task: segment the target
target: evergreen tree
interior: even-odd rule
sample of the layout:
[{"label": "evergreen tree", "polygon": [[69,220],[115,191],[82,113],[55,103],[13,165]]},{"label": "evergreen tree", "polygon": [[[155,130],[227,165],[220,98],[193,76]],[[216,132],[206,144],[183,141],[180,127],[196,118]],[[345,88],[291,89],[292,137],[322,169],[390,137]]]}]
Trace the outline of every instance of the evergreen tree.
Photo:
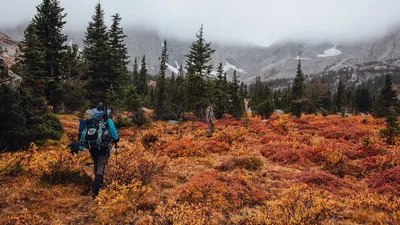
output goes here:
[{"label": "evergreen tree", "polygon": [[44,61],[43,68],[47,77],[55,78],[59,78],[61,73],[60,69],[63,56],[66,46],[63,44],[69,39],[62,32],[63,27],[66,23],[64,20],[66,15],[58,0],[44,0],[41,4],[36,7],[37,13],[32,21],[35,23],[36,33],[39,40],[43,49],[44,55]]},{"label": "evergreen tree", "polygon": [[392,84],[392,79],[390,74],[386,74],[385,80],[383,88],[381,89],[379,94],[377,98],[376,106],[374,111],[374,115],[377,117],[383,117],[388,114],[387,113],[390,107],[392,106],[396,106],[398,101],[397,98],[396,93],[393,89]]},{"label": "evergreen tree", "polygon": [[44,71],[44,75],[47,79],[45,81],[45,93],[47,98],[55,111],[61,110],[62,92],[61,84],[62,72],[62,64],[65,52],[67,47],[63,44],[67,41],[67,36],[62,33],[63,26],[66,24],[65,19],[66,15],[58,0],[44,0],[41,4],[36,7],[37,13],[33,20],[35,24],[37,37],[41,44],[44,55],[44,62],[41,67]]},{"label": "evergreen tree", "polygon": [[361,88],[357,88],[355,92],[355,108],[360,112],[362,112],[367,113],[370,109],[372,105],[372,99],[369,91],[367,90],[369,89]]},{"label": "evergreen tree", "polygon": [[386,142],[391,145],[395,145],[396,139],[396,137],[400,135],[400,127],[397,120],[398,120],[398,115],[396,111],[394,106],[391,106],[388,111],[386,118],[386,129],[385,127],[382,131],[381,129],[381,135],[386,138]]},{"label": "evergreen tree", "polygon": [[345,98],[345,88],[341,79],[340,79],[338,87],[336,93],[335,98],[335,102],[336,110],[334,111],[341,111],[343,106],[344,106]]},{"label": "evergreen tree", "polygon": [[88,65],[88,80],[90,81],[88,84],[88,97],[92,104],[96,104],[102,101],[106,98],[106,94],[111,85],[117,86],[118,80],[114,78],[113,62],[112,58],[113,56],[109,42],[109,37],[106,26],[104,22],[104,12],[99,2],[95,8],[95,12],[92,18],[94,20],[89,23],[85,35],[83,56]]},{"label": "evergreen tree", "polygon": [[239,119],[243,116],[244,112],[244,100],[241,96],[239,92],[239,83],[237,75],[236,70],[234,70],[232,83],[231,84],[230,97],[231,103],[229,109],[230,114],[236,118]]},{"label": "evergreen tree", "polygon": [[125,84],[128,80],[127,73],[127,66],[129,62],[128,50],[125,44],[125,38],[127,37],[124,33],[123,28],[120,27],[121,18],[118,13],[112,16],[113,22],[110,29],[109,34],[110,42],[113,64],[112,66],[115,68],[115,73],[114,71],[115,78],[118,82],[117,85]]},{"label": "evergreen tree", "polygon": [[209,103],[207,87],[209,87],[205,81],[206,75],[210,73],[212,69],[212,64],[210,63],[212,60],[212,54],[216,51],[211,48],[211,43],[206,43],[203,34],[203,26],[200,27],[199,33],[195,36],[199,39],[193,43],[190,47],[189,55],[187,55],[186,66],[188,73],[186,85],[186,106],[188,111],[194,112],[199,117],[201,121],[205,121],[205,111]]},{"label": "evergreen tree", "polygon": [[176,110],[175,115],[176,113],[177,117],[178,120],[183,119],[185,107],[184,102],[185,104],[185,78],[182,65],[181,65],[180,69],[181,69],[176,80],[176,96],[173,101],[173,103],[175,106]]},{"label": "evergreen tree", "polygon": [[138,85],[138,94],[142,96],[144,96],[147,94],[148,80],[148,73],[146,61],[146,57],[144,55],[141,62],[141,66],[139,74]]},{"label": "evergreen tree", "polygon": [[165,75],[167,68],[168,58],[167,45],[167,41],[165,40],[163,44],[163,46],[160,60],[161,62],[159,72],[159,77],[157,81],[156,88],[156,103],[154,112],[157,119],[162,119],[166,112],[165,110],[166,104],[166,80]]},{"label": "evergreen tree", "polygon": [[189,54],[186,55],[187,59],[186,63],[186,67],[189,75],[193,75],[195,74],[202,75],[208,74],[211,72],[212,68],[212,64],[209,63],[212,61],[212,54],[216,51],[211,48],[211,43],[207,43],[204,38],[203,33],[203,25],[201,25],[200,29],[198,34],[196,34],[197,39],[190,47],[190,49]]},{"label": "evergreen tree", "polygon": [[28,140],[28,132],[26,123],[26,119],[23,112],[21,108],[21,98],[19,92],[11,86],[4,84],[0,84],[0,105],[3,105],[0,108],[0,134],[0,151],[5,150],[16,150],[20,149],[26,145]]},{"label": "evergreen tree", "polygon": [[294,80],[292,89],[291,90],[291,109],[290,111],[298,118],[300,118],[302,113],[307,106],[309,102],[309,100],[305,97],[306,91],[305,78],[303,73],[301,69],[301,62],[299,59],[296,76]]},{"label": "evergreen tree", "polygon": [[229,99],[227,87],[225,83],[224,76],[224,72],[223,67],[221,62],[218,67],[217,74],[217,76],[214,87],[213,86],[212,100],[214,107],[214,114],[216,119],[218,119],[222,118],[222,115],[227,112],[228,108],[228,99]]},{"label": "evergreen tree", "polygon": [[133,84],[136,89],[138,89],[139,79],[139,74],[138,67],[137,58],[136,56],[134,60],[133,71]]}]

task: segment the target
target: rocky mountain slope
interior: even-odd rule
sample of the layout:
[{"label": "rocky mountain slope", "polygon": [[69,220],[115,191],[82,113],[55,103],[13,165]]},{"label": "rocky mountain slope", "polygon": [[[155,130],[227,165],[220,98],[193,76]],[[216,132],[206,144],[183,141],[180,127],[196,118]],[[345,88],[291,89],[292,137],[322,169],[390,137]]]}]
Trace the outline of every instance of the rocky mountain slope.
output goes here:
[{"label": "rocky mountain slope", "polygon": [[1,58],[6,62],[8,66],[10,66],[14,64],[15,57],[18,49],[18,43],[10,37],[0,32],[0,58]]},{"label": "rocky mountain slope", "polygon": [[[220,62],[224,63],[224,68],[227,72],[228,76],[232,74],[233,70],[237,70],[241,80],[247,83],[253,82],[256,76],[261,76],[262,80],[269,81],[279,79],[289,79],[294,78],[298,59],[302,60],[303,69],[306,74],[320,75],[325,74],[330,71],[340,71],[346,69],[354,71],[359,70],[371,70],[367,68],[373,67],[373,73],[367,76],[361,76],[361,78],[369,77],[382,74],[382,71],[396,71],[400,63],[400,39],[400,29],[392,31],[382,38],[367,42],[346,44],[342,43],[311,43],[297,42],[293,41],[276,43],[268,47],[243,45],[229,45],[213,42],[212,47],[217,50],[214,55],[214,71]],[[168,67],[171,72],[177,72],[178,66],[185,63],[185,55],[189,50],[189,46],[195,39],[188,41],[183,41],[172,37],[165,37],[155,30],[136,27],[130,27],[124,29],[128,37],[126,41],[132,61],[136,57],[140,59],[145,54],[147,59],[150,73],[156,74],[159,66],[159,56],[161,52],[162,45],[162,41],[167,38],[169,49],[169,63]],[[70,31],[66,31],[72,41],[81,46],[84,32]],[[6,32],[16,38],[21,38],[22,34],[21,26],[10,29],[2,29]],[[10,49],[8,54],[12,53],[16,50]],[[0,47],[2,42],[0,38]]]}]

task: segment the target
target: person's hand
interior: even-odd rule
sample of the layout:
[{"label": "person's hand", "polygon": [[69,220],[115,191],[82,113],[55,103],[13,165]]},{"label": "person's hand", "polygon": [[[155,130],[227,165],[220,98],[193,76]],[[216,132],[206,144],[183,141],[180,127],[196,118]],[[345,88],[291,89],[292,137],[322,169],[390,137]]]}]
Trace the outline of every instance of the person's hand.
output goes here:
[{"label": "person's hand", "polygon": [[67,149],[69,149],[71,154],[74,155],[74,154],[78,154],[79,150],[79,143],[77,142],[74,142],[70,143],[67,147]]}]

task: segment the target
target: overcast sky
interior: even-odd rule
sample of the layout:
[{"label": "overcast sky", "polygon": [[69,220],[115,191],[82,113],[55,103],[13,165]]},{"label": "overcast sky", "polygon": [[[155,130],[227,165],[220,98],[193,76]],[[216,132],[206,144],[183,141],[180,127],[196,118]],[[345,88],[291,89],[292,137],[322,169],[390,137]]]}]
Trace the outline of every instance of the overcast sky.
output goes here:
[{"label": "overcast sky", "polygon": [[[101,0],[109,24],[111,14],[120,13],[123,19],[124,28],[134,25],[142,25],[157,29],[164,34],[186,39],[193,38],[201,23],[204,24],[206,39],[217,41],[240,41],[253,43],[261,45],[268,45],[273,42],[285,39],[298,39],[314,41],[320,41],[324,40],[337,42],[358,40],[383,35],[386,30],[400,21],[400,0]],[[36,12],[35,6],[39,4],[42,0],[0,0],[0,26],[12,25],[29,20]],[[98,0],[60,0],[68,15],[66,29],[84,29],[93,14],[94,7]]]}]

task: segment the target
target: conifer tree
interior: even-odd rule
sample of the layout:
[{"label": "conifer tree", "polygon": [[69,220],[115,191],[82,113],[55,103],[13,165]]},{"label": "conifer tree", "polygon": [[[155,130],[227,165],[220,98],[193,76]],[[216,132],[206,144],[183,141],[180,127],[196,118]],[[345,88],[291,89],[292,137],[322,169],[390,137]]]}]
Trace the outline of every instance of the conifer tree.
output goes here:
[{"label": "conifer tree", "polygon": [[35,23],[36,33],[39,40],[42,46],[44,54],[44,63],[43,68],[47,77],[55,78],[59,78],[61,71],[60,71],[63,54],[67,47],[63,44],[68,40],[67,36],[62,33],[62,29],[66,23],[65,19],[66,15],[58,0],[44,0],[41,4],[36,7],[37,13],[32,21]]},{"label": "conifer tree", "polygon": [[372,103],[372,99],[369,91],[367,90],[369,89],[361,88],[357,88],[355,92],[355,107],[359,112],[363,112],[366,113],[370,110]]},{"label": "conifer tree", "polygon": [[391,145],[394,145],[396,141],[396,137],[400,135],[400,127],[398,121],[398,114],[396,111],[394,106],[391,106],[388,111],[386,118],[386,128],[382,129],[381,131],[381,135],[386,138],[386,142]]},{"label": "conifer tree", "polygon": [[336,93],[335,97],[335,101],[336,111],[341,111],[343,106],[344,106],[345,98],[345,89],[342,80],[340,79],[338,87]]},{"label": "conifer tree", "polygon": [[138,94],[142,96],[144,96],[147,94],[148,80],[148,73],[146,61],[146,57],[144,55],[141,62],[141,66],[139,74],[138,85],[137,83],[138,89]]},{"label": "conifer tree", "polygon": [[207,43],[204,38],[203,33],[203,27],[202,25],[197,35],[196,33],[197,40],[190,47],[189,55],[187,54],[186,66],[188,73],[186,81],[186,93],[185,97],[187,110],[195,113],[199,117],[201,121],[205,121],[205,111],[209,103],[209,101],[207,89],[207,85],[205,81],[206,75],[210,73],[212,69],[212,54],[216,51],[211,48],[211,43]]},{"label": "conifer tree", "polygon": [[236,118],[239,119],[243,116],[244,112],[244,101],[239,92],[239,83],[237,75],[236,70],[234,70],[232,83],[231,84],[230,97],[231,103],[229,109],[230,114]]},{"label": "conifer tree", "polygon": [[396,106],[398,101],[397,98],[396,93],[393,89],[392,84],[393,86],[391,75],[387,74],[385,78],[385,80],[384,85],[380,91],[379,95],[377,96],[377,100],[375,104],[374,115],[377,117],[383,117],[387,115],[388,111],[391,106]]},{"label": "conifer tree", "polygon": [[167,69],[168,57],[167,45],[167,41],[165,40],[163,44],[163,46],[160,61],[159,77],[157,81],[156,88],[156,103],[154,112],[157,119],[162,119],[166,112],[166,81],[165,74]]},{"label": "conifer tree", "polygon": [[87,90],[88,90],[88,97],[92,104],[96,104],[106,99],[106,94],[111,85],[114,85],[119,81],[114,77],[113,62],[112,58],[113,56],[109,42],[109,37],[106,26],[104,22],[104,12],[99,2],[95,8],[95,12],[92,18],[93,21],[89,22],[85,35],[83,56],[88,65],[88,76],[89,82]]},{"label": "conifer tree", "polygon": [[178,76],[176,80],[176,91],[175,106],[176,110],[175,115],[176,113],[177,117],[178,120],[183,119],[185,107],[184,102],[185,104],[185,78],[182,65],[181,64]]},{"label": "conifer tree", "polygon": [[306,91],[305,78],[303,73],[301,69],[301,62],[299,59],[297,70],[296,77],[295,77],[291,91],[291,105],[290,110],[296,117],[300,118],[302,113],[304,110],[309,100],[305,98]]},{"label": "conifer tree", "polygon": [[134,58],[133,73],[133,82],[132,82],[135,88],[138,89],[139,79],[139,73],[138,68],[137,57]]},{"label": "conifer tree", "polygon": [[112,55],[113,65],[112,65],[115,69],[114,75],[116,80],[119,82],[115,84],[117,85],[125,84],[128,80],[127,73],[127,66],[129,62],[128,50],[125,44],[125,38],[127,37],[124,33],[123,28],[120,27],[121,19],[120,15],[118,13],[112,16],[112,20],[113,22],[110,28],[109,34],[111,50]]},{"label": "conifer tree", "polygon": [[212,99],[214,107],[214,114],[216,119],[218,119],[222,118],[222,115],[227,112],[228,108],[229,93],[227,89],[227,86],[224,79],[224,72],[223,67],[221,62],[218,67],[217,73],[217,77],[216,79],[214,89],[213,87]]},{"label": "conifer tree", "polygon": [[216,51],[211,48],[211,43],[207,43],[204,38],[203,33],[203,25],[201,25],[200,29],[198,34],[196,34],[197,39],[190,47],[189,55],[188,53],[186,56],[187,58],[186,63],[186,67],[189,75],[197,74],[202,76],[210,73],[212,69],[212,64],[209,63],[212,61],[212,54]]}]

